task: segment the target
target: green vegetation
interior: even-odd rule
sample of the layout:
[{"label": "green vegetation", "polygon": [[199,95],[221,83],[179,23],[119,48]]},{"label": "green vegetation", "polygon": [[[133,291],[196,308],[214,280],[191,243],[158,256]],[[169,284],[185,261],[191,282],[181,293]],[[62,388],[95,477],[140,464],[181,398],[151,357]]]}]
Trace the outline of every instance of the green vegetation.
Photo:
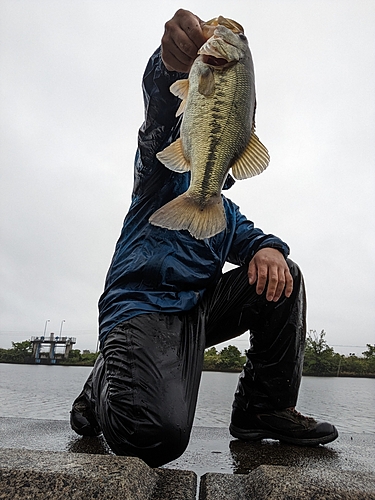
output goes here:
[{"label": "green vegetation", "polygon": [[[328,345],[325,339],[326,334],[323,329],[319,334],[313,329],[307,334],[303,373],[304,375],[319,376],[350,376],[375,377],[375,345],[367,344],[367,350],[362,353],[363,357],[359,357],[353,354],[347,356],[335,353],[333,348]],[[229,346],[218,352],[215,347],[206,350],[204,360],[204,370],[219,371],[240,371],[247,358],[234,346]]]},{"label": "green vegetation", "polygon": [[[32,362],[31,354],[32,354],[32,342],[27,340],[22,342],[12,342],[12,348],[8,349],[0,348],[0,363],[28,363]],[[67,359],[58,359],[56,363],[63,365],[74,365],[93,366],[97,357],[98,357],[99,353],[94,353],[85,350],[82,352],[79,350],[75,349],[70,351],[69,355]]]},{"label": "green vegetation", "polygon": [[27,340],[22,342],[12,342],[12,349],[4,349],[0,348],[0,362],[7,363],[22,363],[27,362],[27,359],[31,356],[32,350],[32,345],[30,341]]},{"label": "green vegetation", "polygon": [[205,351],[203,369],[209,371],[240,371],[246,361],[246,356],[242,356],[240,350],[236,347],[231,345],[218,352],[214,346],[210,348]]},{"label": "green vegetation", "polygon": [[70,351],[68,358],[63,360],[59,361],[59,364],[66,365],[74,365],[93,366],[96,360],[99,355],[99,352],[95,353],[90,352],[85,350],[81,354],[81,351],[77,349],[74,349]]},{"label": "green vegetation", "polygon": [[314,329],[309,331],[307,338],[304,361],[303,375],[328,376],[370,376],[375,377],[375,345],[367,344],[367,350],[362,353],[363,357],[359,357],[352,353],[348,357],[335,352],[327,343],[325,339],[326,332],[322,330],[319,335]]},{"label": "green vegetation", "polygon": [[[323,329],[319,334],[314,330],[310,330],[307,336],[303,371],[303,375],[320,376],[344,376],[375,377],[375,345],[367,344],[367,350],[363,352],[361,358],[353,354],[347,356],[334,352],[333,348],[328,345],[325,338],[326,334]],[[240,371],[246,361],[246,356],[241,354],[240,349],[230,344],[219,352],[214,346],[205,351],[203,369],[209,371]],[[31,361],[32,346],[31,342],[27,340],[22,342],[12,342],[12,349],[0,349],[0,362],[7,363],[26,363]],[[93,366],[99,354],[84,350],[72,349],[67,359],[58,360],[58,364],[67,365],[76,365]]]}]

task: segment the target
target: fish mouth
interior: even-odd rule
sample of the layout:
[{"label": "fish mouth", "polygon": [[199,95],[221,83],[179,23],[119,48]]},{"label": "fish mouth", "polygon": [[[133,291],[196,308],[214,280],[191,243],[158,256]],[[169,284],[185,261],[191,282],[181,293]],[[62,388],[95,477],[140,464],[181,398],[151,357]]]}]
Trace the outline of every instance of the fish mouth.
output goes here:
[{"label": "fish mouth", "polygon": [[224,58],[214,57],[216,56],[203,54],[201,56],[204,63],[209,65],[211,66],[218,67],[227,65],[229,62]]},{"label": "fish mouth", "polygon": [[198,50],[198,54],[202,57],[203,62],[214,67],[224,67],[229,64],[233,64],[239,60],[240,56],[237,46],[230,40],[225,39],[216,31],[220,28],[227,29],[221,26],[215,30],[214,35]]}]

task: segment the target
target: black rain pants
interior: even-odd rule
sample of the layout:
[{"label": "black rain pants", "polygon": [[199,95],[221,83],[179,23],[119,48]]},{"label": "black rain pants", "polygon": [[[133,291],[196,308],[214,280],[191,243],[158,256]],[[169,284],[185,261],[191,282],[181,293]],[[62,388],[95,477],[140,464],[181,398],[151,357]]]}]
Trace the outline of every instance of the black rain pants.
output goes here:
[{"label": "black rain pants", "polygon": [[233,406],[255,412],[270,409],[282,409],[296,405],[301,376],[306,329],[306,305],[303,278],[297,265],[287,259],[294,282],[293,294],[288,299],[283,295],[277,303],[267,301],[264,293],[260,296],[256,294],[255,285],[249,285],[246,266],[234,269],[224,274],[218,283],[192,311],[175,314],[153,313],[137,316],[116,326],[107,337],[101,353],[83,390],[108,444],[117,455],[138,456],[151,466],[159,466],[175,459],[183,453],[189,441],[196,405],[205,348],[236,337],[250,329],[250,348],[247,353],[247,362],[240,376]]}]

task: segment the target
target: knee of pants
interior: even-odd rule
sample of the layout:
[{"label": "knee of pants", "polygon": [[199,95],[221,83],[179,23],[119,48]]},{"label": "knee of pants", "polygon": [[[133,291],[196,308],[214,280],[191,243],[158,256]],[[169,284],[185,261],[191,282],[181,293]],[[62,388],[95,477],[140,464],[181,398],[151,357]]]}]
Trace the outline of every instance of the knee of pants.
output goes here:
[{"label": "knee of pants", "polygon": [[286,262],[287,262],[289,269],[293,279],[293,292],[292,296],[300,296],[302,302],[301,306],[305,307],[306,298],[305,291],[304,277],[299,267],[295,262],[288,258]]},{"label": "knee of pants", "polygon": [[302,273],[299,267],[295,262],[288,258],[286,260],[287,263],[291,274],[294,279],[300,276],[302,277]]},{"label": "knee of pants", "polygon": [[180,418],[163,411],[162,407],[152,412],[146,409],[128,408],[117,407],[109,402],[104,415],[101,411],[100,422],[103,434],[112,451],[118,455],[135,456],[140,458],[152,467],[157,467],[165,464],[181,456],[187,446],[189,441],[191,428],[184,417]]}]

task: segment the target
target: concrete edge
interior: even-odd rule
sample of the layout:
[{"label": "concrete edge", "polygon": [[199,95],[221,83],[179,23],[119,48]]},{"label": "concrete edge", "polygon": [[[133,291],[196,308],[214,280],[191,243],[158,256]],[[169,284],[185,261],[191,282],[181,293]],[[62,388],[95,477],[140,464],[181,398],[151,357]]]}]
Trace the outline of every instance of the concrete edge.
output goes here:
[{"label": "concrete edge", "polygon": [[[163,468],[151,469],[139,458],[77,453],[57,452],[2,448],[0,452],[0,498],[11,498],[15,500],[28,498],[61,500],[70,499],[89,500],[96,498],[131,500],[195,500],[197,492],[197,475],[192,471]],[[320,499],[331,500],[375,500],[375,485],[372,473],[353,470],[340,471],[326,467],[310,468],[289,466],[261,465],[247,474],[207,473],[202,476],[199,488],[199,500],[206,500],[305,500]]]},{"label": "concrete edge", "polygon": [[319,499],[330,500],[375,500],[375,487],[374,478],[372,473],[357,471],[339,471],[331,469],[291,467],[280,466],[262,465],[246,475],[235,475],[215,473],[208,473],[202,476],[200,486],[200,500],[251,500],[315,500]]},{"label": "concrete edge", "polygon": [[188,500],[196,498],[197,484],[197,477],[194,472],[163,469],[153,469],[149,467],[140,459],[131,457],[121,457],[110,455],[94,455],[59,452],[54,452],[19,449],[5,449],[0,449],[0,498],[24,499],[26,498],[64,500],[67,498],[85,500],[96,498],[131,500]]}]

